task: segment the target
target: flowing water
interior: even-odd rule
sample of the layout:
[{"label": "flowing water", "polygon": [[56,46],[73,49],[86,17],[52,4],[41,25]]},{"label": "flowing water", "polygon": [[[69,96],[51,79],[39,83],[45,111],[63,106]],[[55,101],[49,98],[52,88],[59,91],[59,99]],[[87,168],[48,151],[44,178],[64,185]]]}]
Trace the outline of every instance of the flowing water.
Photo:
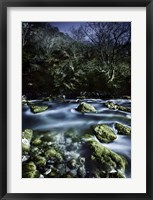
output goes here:
[{"label": "flowing water", "polygon": [[[108,100],[94,99],[87,99],[82,101],[92,105],[96,108],[97,112],[95,113],[82,113],[78,112],[75,108],[77,108],[79,104],[78,100],[72,99],[68,99],[63,102],[49,102],[34,100],[30,101],[39,105],[45,105],[49,106],[49,109],[41,113],[33,114],[30,110],[29,106],[25,105],[23,107],[22,126],[23,130],[27,128],[32,129],[36,131],[46,131],[50,130],[59,132],[56,137],[58,143],[60,140],[62,145],[63,136],[62,133],[67,130],[72,128],[77,130],[81,135],[84,131],[88,131],[93,125],[102,124],[106,124],[110,126],[114,131],[117,134],[116,130],[113,123],[118,122],[131,127],[131,113],[115,110],[108,109],[105,104]],[[126,177],[131,177],[131,136],[118,135],[116,140],[108,144],[104,143],[102,144],[117,153],[121,155],[125,156],[129,163],[128,168],[126,172]],[[114,100],[110,100],[115,104],[122,105],[122,106],[131,107],[131,100],[119,99]]]}]

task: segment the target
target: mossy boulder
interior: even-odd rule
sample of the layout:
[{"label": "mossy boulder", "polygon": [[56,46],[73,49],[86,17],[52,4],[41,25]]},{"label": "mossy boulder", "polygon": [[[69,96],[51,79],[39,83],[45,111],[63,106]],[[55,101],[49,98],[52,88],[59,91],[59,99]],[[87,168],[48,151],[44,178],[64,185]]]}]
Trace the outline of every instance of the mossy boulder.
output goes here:
[{"label": "mossy boulder", "polygon": [[119,123],[115,123],[115,128],[117,129],[118,133],[118,134],[123,135],[131,135],[131,128],[129,128],[129,127]]},{"label": "mossy boulder", "polygon": [[31,145],[37,146],[41,145],[42,141],[40,138],[36,138],[34,139],[33,139],[31,143],[33,144]]},{"label": "mossy boulder", "polygon": [[33,171],[37,170],[36,166],[34,162],[31,161],[28,163],[23,164],[23,171],[26,172]]},{"label": "mossy boulder", "polygon": [[33,114],[43,112],[47,110],[48,108],[48,106],[41,106],[33,105],[28,106],[30,107],[31,112],[35,113]]},{"label": "mossy boulder", "polygon": [[96,109],[94,108],[95,107],[87,103],[83,102],[81,103],[80,104],[76,109],[78,111],[83,113],[90,112],[96,112]]},{"label": "mossy boulder", "polygon": [[31,171],[27,172],[24,172],[22,176],[24,178],[39,178],[40,176],[40,175],[39,171]]},{"label": "mossy boulder", "polygon": [[93,127],[94,133],[96,137],[97,137],[100,142],[110,143],[111,142],[117,138],[117,137],[116,135],[108,125],[100,124],[101,125],[97,125]]},{"label": "mossy boulder", "polygon": [[131,108],[123,106],[117,105],[119,104],[115,104],[112,102],[108,102],[104,104],[110,109],[117,110],[119,110],[127,112],[131,112]]},{"label": "mossy boulder", "polygon": [[45,166],[46,164],[46,158],[42,156],[38,155],[34,157],[33,160],[36,166],[41,167]]},{"label": "mossy boulder", "polygon": [[40,174],[37,170],[36,165],[35,166],[34,162],[30,161],[29,163],[24,163],[22,166],[22,177],[25,178],[39,178]]},{"label": "mossy boulder", "polygon": [[102,170],[100,171],[104,173],[102,174],[106,174],[111,173],[112,170],[116,170],[118,172],[122,173],[124,176],[125,169],[127,162],[125,158],[105,147],[98,142],[94,140],[90,141],[88,141],[87,144],[91,152],[91,162],[93,167],[93,171],[95,171],[97,169]]},{"label": "mossy boulder", "polygon": [[28,140],[30,142],[33,136],[33,130],[29,129],[25,129],[22,133],[22,138],[24,138]]},{"label": "mossy boulder", "polygon": [[63,159],[61,153],[55,149],[53,148],[48,149],[47,151],[45,151],[44,155],[45,153],[45,158],[47,159],[51,159],[57,161],[58,162],[62,162]]},{"label": "mossy boulder", "polygon": [[30,142],[28,140],[24,138],[23,140],[22,138],[22,152],[24,153],[28,153],[30,150]]}]

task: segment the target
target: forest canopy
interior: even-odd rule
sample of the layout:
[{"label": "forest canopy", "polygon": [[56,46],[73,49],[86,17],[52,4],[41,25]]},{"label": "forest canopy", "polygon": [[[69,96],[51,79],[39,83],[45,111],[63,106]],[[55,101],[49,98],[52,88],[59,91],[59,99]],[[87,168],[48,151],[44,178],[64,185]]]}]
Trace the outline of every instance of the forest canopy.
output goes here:
[{"label": "forest canopy", "polygon": [[22,93],[30,98],[36,98],[44,96],[53,96],[64,95],[68,98],[75,98],[78,96],[84,96],[87,98],[93,98],[91,97],[101,98],[120,97],[124,95],[131,96],[131,23],[127,22],[86,22],[76,26],[74,22],[67,32],[60,31],[58,27],[52,25],[52,23],[36,22],[23,22],[22,25]]}]

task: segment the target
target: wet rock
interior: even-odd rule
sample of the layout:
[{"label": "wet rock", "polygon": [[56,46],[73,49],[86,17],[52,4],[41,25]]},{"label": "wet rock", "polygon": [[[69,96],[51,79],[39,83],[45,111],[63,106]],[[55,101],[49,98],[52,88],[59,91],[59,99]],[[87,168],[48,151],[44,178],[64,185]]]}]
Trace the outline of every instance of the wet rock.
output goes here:
[{"label": "wet rock", "polygon": [[28,140],[30,143],[33,136],[33,130],[29,129],[25,129],[22,133],[22,138],[24,138]]},{"label": "wet rock", "polygon": [[42,142],[40,138],[36,138],[32,141],[32,145],[37,146],[39,146]]},{"label": "wet rock", "polygon": [[30,107],[31,112],[35,113],[33,114],[43,112],[47,110],[48,108],[48,106],[41,106],[33,105],[28,106]]},{"label": "wet rock", "polygon": [[43,157],[39,155],[38,155],[34,157],[33,160],[36,166],[41,167],[45,166],[46,164],[46,159]]},{"label": "wet rock", "polygon": [[81,138],[80,136],[75,129],[71,129],[67,130],[64,134],[65,139],[66,137],[65,141],[66,143],[71,144],[72,142],[76,143],[74,142],[79,142]]},{"label": "wet rock", "polygon": [[34,162],[31,161],[28,163],[23,164],[23,171],[25,172],[29,171],[33,171],[37,170],[36,166]]},{"label": "wet rock", "polygon": [[124,125],[119,123],[115,123],[115,128],[117,129],[118,133],[118,134],[123,135],[131,135],[131,128],[128,127]]},{"label": "wet rock", "polygon": [[83,166],[80,166],[77,171],[77,176],[81,178],[84,178],[86,176],[86,172],[84,164]]},{"label": "wet rock", "polygon": [[51,171],[47,176],[49,178],[59,178],[60,177],[59,170],[55,168],[52,168]]},{"label": "wet rock", "polygon": [[24,153],[28,153],[30,150],[30,144],[28,140],[24,138],[23,140],[22,138],[22,152]]},{"label": "wet rock", "polygon": [[68,161],[67,166],[71,169],[72,169],[76,168],[77,162],[75,159],[72,159]]},{"label": "wet rock", "polygon": [[30,156],[34,157],[42,153],[40,149],[36,147],[31,146],[30,151]]},{"label": "wet rock", "polygon": [[39,178],[40,174],[37,170],[36,165],[35,166],[34,162],[30,161],[29,163],[24,163],[22,166],[22,177],[25,178]]},{"label": "wet rock", "polygon": [[46,159],[50,159],[54,160],[58,162],[62,162],[63,159],[61,153],[59,152],[53,148],[49,149],[45,152],[45,155]]},{"label": "wet rock", "polygon": [[113,170],[117,170],[116,171],[121,173],[124,175],[126,164],[127,166],[127,162],[125,158],[105,147],[96,141],[94,140],[90,141],[88,141],[87,144],[88,145],[91,152],[91,162],[93,171],[100,170],[103,174],[104,175],[105,173],[105,176]]},{"label": "wet rock", "polygon": [[22,157],[22,162],[24,162],[28,160],[30,156],[29,155],[25,155],[23,156]]},{"label": "wet rock", "polygon": [[75,109],[78,111],[83,113],[90,112],[96,112],[96,109],[91,105],[87,103],[84,102],[80,103],[80,105]]},{"label": "wet rock", "polygon": [[100,142],[110,143],[111,142],[117,138],[117,137],[110,127],[106,125],[100,124],[101,125],[97,125],[93,127],[94,133],[96,137],[97,137]]},{"label": "wet rock", "polygon": [[40,175],[39,171],[31,171],[27,172],[24,172],[22,176],[24,178],[39,178],[40,176]]},{"label": "wet rock", "polygon": [[127,112],[131,112],[131,108],[123,106],[117,105],[119,104],[115,104],[112,102],[108,102],[104,104],[110,109],[117,110],[119,110]]},{"label": "wet rock", "polygon": [[125,175],[124,175],[120,172],[112,172],[108,174],[108,178],[126,178]]},{"label": "wet rock", "polygon": [[46,134],[40,139],[44,142],[54,142],[55,141],[55,137],[54,137],[50,134]]}]

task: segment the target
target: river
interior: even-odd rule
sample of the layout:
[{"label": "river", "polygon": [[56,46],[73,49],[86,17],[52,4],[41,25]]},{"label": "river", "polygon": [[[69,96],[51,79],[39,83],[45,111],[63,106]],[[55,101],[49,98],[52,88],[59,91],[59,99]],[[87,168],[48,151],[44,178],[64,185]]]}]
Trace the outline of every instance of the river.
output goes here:
[{"label": "river", "polygon": [[[112,110],[106,107],[105,104],[108,100],[96,99],[92,99],[80,100],[87,103],[92,105],[96,108],[97,112],[95,113],[81,113],[75,110],[79,104],[78,100],[72,99],[65,99],[65,102],[47,101],[33,100],[30,102],[40,105],[46,105],[49,107],[46,111],[39,113],[35,114],[31,112],[29,106],[23,104],[22,119],[22,126],[23,130],[28,128],[37,131],[52,131],[56,132],[56,142],[59,143],[61,142],[61,145],[63,145],[63,133],[67,130],[71,129],[75,129],[81,135],[84,131],[88,131],[93,125],[102,124],[106,124],[110,126],[114,131],[117,135],[117,139],[112,142],[107,144],[103,142],[103,146],[105,146],[117,153],[124,156],[128,161],[128,167],[126,171],[126,177],[129,178],[131,177],[131,136],[122,135],[118,135],[114,126],[114,122],[118,122],[131,127],[131,113],[117,110]],[[121,105],[127,107],[131,107],[131,100],[123,99],[111,99],[111,101],[115,104]],[[80,151],[77,149],[77,153]]]}]

